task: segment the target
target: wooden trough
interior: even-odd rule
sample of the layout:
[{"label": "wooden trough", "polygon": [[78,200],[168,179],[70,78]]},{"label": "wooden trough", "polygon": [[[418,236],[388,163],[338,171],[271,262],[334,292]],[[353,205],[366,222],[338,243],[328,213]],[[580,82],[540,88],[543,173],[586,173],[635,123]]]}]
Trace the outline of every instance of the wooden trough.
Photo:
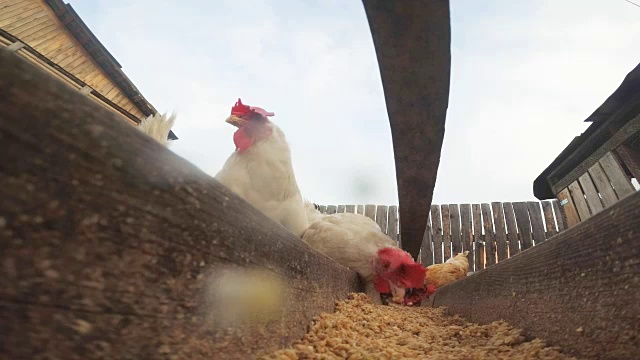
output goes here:
[{"label": "wooden trough", "polygon": [[[274,223],[204,173],[128,125],[113,118],[118,116],[15,54],[2,50],[0,54],[0,329],[0,359],[247,359],[286,345],[303,335],[312,316],[333,309],[335,300],[345,298],[348,293],[363,290],[355,274],[314,251],[282,227]],[[640,194],[634,194],[569,230],[450,287],[439,290],[433,301],[480,323],[503,318],[584,358],[640,359],[640,290],[640,223]],[[278,318],[263,325],[213,328],[210,322],[211,304],[207,296],[209,277],[217,265],[262,269],[286,281],[285,309]],[[413,190],[424,177],[435,179],[439,155],[425,155],[432,145],[416,152],[432,170],[413,173],[401,192],[402,216],[411,230],[405,233],[412,251],[421,246],[412,234],[426,227],[434,182]],[[412,23],[424,15],[404,2],[390,9],[385,2],[365,1],[368,17],[377,19],[371,29],[376,38],[376,26],[399,32],[385,16],[407,15],[404,23],[417,34],[430,29]],[[391,118],[394,133],[404,126],[439,129],[433,140],[441,144],[444,121],[441,101],[421,125],[415,117],[402,126],[396,115]],[[394,138],[394,150],[407,155],[413,142],[403,145]],[[411,195],[428,196],[426,207],[406,198]],[[447,1],[431,1],[429,6],[448,7]],[[427,74],[417,82],[415,91],[426,84]],[[407,164],[412,158],[396,155],[397,161]],[[422,218],[403,215],[418,211]],[[404,177],[400,166],[398,180]]]}]

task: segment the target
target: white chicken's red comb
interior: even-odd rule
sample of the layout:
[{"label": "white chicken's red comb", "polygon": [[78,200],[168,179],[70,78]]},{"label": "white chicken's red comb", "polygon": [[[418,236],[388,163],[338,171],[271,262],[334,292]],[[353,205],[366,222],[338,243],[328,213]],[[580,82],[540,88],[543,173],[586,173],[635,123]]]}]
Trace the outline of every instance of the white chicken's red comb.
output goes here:
[{"label": "white chicken's red comb", "polygon": [[240,97],[231,110],[231,115],[238,116],[238,117],[245,116],[251,113],[256,113],[264,117],[274,116],[275,114],[272,112],[268,112],[262,108],[249,106],[243,104]]}]

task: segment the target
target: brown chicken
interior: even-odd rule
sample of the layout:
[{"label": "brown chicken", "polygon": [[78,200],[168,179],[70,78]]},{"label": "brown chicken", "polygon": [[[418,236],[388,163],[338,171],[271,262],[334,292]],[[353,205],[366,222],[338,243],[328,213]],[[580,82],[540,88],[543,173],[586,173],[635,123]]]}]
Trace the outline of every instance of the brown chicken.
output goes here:
[{"label": "brown chicken", "polygon": [[442,264],[435,264],[427,267],[427,270],[425,278],[425,287],[433,286],[436,289],[460,280],[466,277],[469,268],[468,255],[468,251],[464,251]]}]

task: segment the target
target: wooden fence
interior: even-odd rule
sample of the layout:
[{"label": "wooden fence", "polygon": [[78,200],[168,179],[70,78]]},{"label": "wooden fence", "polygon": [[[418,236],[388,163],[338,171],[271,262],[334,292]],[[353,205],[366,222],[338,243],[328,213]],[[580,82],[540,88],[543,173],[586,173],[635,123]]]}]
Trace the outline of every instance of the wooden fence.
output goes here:
[{"label": "wooden fence", "polygon": [[[423,264],[441,263],[460,252],[469,250],[470,271],[477,271],[485,268],[544,241],[548,238],[566,229],[566,215],[557,200],[538,202],[497,202],[477,204],[454,204],[432,205],[427,228],[423,241],[420,257]],[[374,205],[320,205],[319,210],[324,213],[348,212],[362,214],[374,220],[381,227],[382,231],[396,241],[400,242],[398,206]]]}]

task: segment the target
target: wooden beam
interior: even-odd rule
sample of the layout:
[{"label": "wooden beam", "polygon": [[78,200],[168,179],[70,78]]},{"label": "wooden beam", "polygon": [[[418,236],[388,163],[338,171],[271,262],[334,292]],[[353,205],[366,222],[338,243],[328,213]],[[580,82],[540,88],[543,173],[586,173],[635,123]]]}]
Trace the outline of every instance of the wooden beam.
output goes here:
[{"label": "wooden beam", "polygon": [[541,338],[580,358],[623,359],[640,359],[640,292],[638,288],[640,275],[640,193],[636,193],[607,208],[583,222],[522,253],[501,262],[485,271],[474,274],[461,281],[440,289],[435,293],[434,306],[447,306],[450,314],[459,314],[471,321],[483,324],[498,320],[505,320],[515,327],[524,329],[527,335]]},{"label": "wooden beam", "polygon": [[415,0],[396,1],[376,0],[363,0],[378,60],[392,134],[399,196],[401,241],[402,247],[417,259],[429,212],[439,164],[444,134],[449,91],[451,54],[450,47],[451,38],[449,4],[448,0],[427,1]]},{"label": "wooden beam", "polygon": [[640,182],[640,152],[629,145],[623,144],[615,150],[615,151],[622,160],[625,165],[630,172],[637,181]]},{"label": "wooden beam", "polygon": [[[93,359],[214,358],[225,353],[225,359],[248,359],[301,338],[312,318],[321,312],[333,310],[335,301],[361,289],[355,274],[317,252],[191,164],[122,121],[112,113],[15,54],[0,49],[0,199],[0,312],[3,356],[10,359]],[[283,306],[272,321],[258,325],[233,325],[221,330],[215,314],[223,310],[211,305],[210,280],[219,266],[258,269],[284,281]]]}]

